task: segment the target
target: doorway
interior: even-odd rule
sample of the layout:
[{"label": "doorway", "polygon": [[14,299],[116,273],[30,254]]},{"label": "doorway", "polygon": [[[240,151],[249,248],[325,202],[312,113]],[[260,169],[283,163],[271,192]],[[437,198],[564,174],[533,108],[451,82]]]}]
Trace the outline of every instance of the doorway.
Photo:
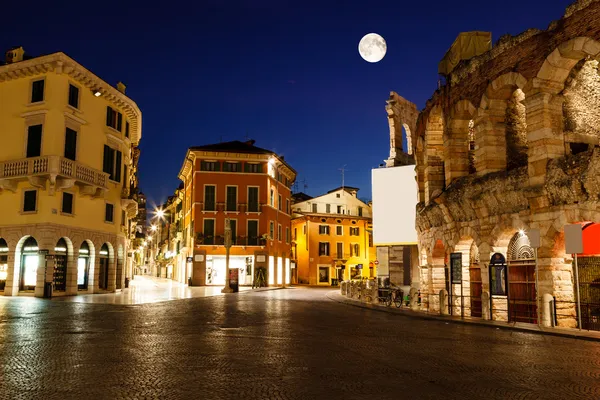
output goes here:
[{"label": "doorway", "polygon": [[108,290],[108,281],[109,259],[109,249],[106,243],[101,248],[99,255],[99,288],[103,290]]},{"label": "doorway", "polygon": [[40,257],[38,253],[39,250],[37,242],[33,237],[28,237],[22,247],[19,289],[21,291],[34,291],[37,283],[37,273]]},{"label": "doorway", "polygon": [[66,291],[66,283],[67,261],[68,260],[67,253],[67,244],[64,238],[61,238],[56,245],[55,249],[55,262],[53,276],[53,281],[54,291]]},{"label": "doorway", "polygon": [[87,290],[89,283],[89,270],[90,250],[87,241],[84,241],[81,245],[79,251],[77,270],[77,278],[78,290]]}]

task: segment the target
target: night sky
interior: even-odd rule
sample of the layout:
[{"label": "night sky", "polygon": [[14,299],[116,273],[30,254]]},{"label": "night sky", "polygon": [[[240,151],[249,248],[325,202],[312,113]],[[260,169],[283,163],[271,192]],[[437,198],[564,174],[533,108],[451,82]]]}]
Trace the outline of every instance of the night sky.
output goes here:
[{"label": "night sky", "polygon": [[[151,2],[70,2],[65,5],[54,2],[8,2],[2,6],[0,30],[0,49],[2,53],[11,46],[22,45],[31,56],[63,51],[112,85],[120,80],[127,84],[127,95],[137,102],[143,113],[140,171],[141,188],[153,203],[164,201],[179,184],[178,175],[187,147],[233,140],[256,139],[256,145],[280,153],[298,172],[298,189],[314,196],[341,185],[340,167],[346,165],[346,185],[360,187],[359,197],[370,198],[370,174],[389,154],[389,130],[384,106],[391,90],[422,107],[436,89],[438,63],[460,31],[492,31],[494,43],[504,33],[517,34],[529,28],[545,29],[551,21],[560,18],[572,0],[434,1],[321,1],[201,0],[192,5],[165,1],[162,8],[151,7]],[[360,38],[368,32],[380,33],[386,40],[389,52],[380,63],[370,64],[360,58],[357,49]]]}]

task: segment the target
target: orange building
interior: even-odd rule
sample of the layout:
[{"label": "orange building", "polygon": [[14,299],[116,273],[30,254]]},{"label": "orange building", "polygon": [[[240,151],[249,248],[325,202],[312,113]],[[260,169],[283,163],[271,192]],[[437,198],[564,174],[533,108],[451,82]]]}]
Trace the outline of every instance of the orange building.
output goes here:
[{"label": "orange building", "polygon": [[258,268],[264,268],[267,273],[267,283],[273,285],[288,284],[291,278],[290,260],[291,244],[291,187],[296,177],[296,171],[287,164],[282,157],[271,151],[254,146],[254,140],[245,142],[235,141],[189,148],[179,177],[184,182],[183,215],[184,242],[180,252],[185,253],[186,273],[193,286],[225,285],[225,252],[224,241],[225,219],[230,218],[233,244],[230,250],[230,268],[239,269],[239,285],[252,285],[253,279]]}]

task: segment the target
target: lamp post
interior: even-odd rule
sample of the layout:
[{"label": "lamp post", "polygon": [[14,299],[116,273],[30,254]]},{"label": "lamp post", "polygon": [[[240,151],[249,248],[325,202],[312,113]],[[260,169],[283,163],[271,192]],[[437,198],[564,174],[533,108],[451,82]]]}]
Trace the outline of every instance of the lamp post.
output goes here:
[{"label": "lamp post", "polygon": [[230,275],[229,260],[231,244],[232,244],[230,219],[226,217],[225,221],[224,244],[226,251],[226,257],[225,286],[221,292],[224,293],[233,293],[234,291],[230,286]]}]

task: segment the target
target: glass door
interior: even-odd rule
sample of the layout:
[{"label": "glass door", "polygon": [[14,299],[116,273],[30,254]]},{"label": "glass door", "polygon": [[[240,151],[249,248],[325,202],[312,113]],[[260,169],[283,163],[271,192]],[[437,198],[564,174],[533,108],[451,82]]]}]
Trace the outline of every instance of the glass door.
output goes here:
[{"label": "glass door", "polygon": [[39,257],[36,253],[35,255],[24,255],[21,268],[21,290],[34,290],[36,285],[37,279],[37,271],[39,263]]}]

